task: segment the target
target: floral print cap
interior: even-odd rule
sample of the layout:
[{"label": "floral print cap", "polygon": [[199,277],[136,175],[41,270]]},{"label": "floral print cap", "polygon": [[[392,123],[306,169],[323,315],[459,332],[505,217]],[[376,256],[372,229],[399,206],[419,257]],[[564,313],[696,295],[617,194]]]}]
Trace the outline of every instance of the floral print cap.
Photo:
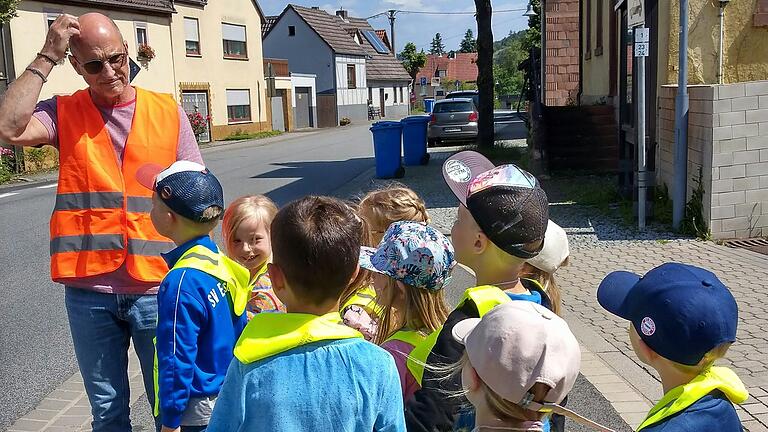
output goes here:
[{"label": "floral print cap", "polygon": [[393,223],[387,230],[378,248],[361,247],[359,266],[365,269],[386,275],[413,287],[434,291],[440,290],[448,282],[452,270],[456,263],[454,256],[454,249],[447,237],[431,226],[418,222],[403,221]]}]

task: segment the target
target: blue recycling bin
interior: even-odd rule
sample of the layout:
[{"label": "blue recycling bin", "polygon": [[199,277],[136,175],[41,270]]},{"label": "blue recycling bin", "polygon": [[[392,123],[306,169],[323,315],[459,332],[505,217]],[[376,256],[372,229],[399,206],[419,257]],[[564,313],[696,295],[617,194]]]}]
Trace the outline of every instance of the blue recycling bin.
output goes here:
[{"label": "blue recycling bin", "polygon": [[430,116],[418,115],[420,116],[410,116],[401,120],[403,127],[402,138],[403,146],[404,166],[426,165],[429,161],[429,156],[427,152],[427,133]]},{"label": "blue recycling bin", "polygon": [[432,113],[435,101],[435,99],[427,98],[425,98],[424,101],[425,112],[428,113]]},{"label": "blue recycling bin", "polygon": [[370,128],[373,138],[376,173],[377,178],[401,178],[404,174],[404,169],[401,163],[401,141],[403,126],[400,122],[390,121],[381,121],[373,124]]}]

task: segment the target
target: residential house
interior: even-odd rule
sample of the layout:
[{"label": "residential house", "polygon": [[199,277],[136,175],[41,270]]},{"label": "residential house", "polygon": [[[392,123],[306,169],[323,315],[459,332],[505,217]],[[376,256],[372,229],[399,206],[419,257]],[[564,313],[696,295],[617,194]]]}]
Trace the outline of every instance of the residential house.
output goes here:
[{"label": "residential house", "polygon": [[477,53],[465,53],[454,52],[443,55],[428,54],[425,66],[417,73],[414,89],[417,99],[421,101],[425,98],[441,98],[451,91],[469,88],[475,88],[478,74],[477,62]]},{"label": "residential house", "polygon": [[412,79],[400,62],[392,55],[388,38],[384,30],[374,30],[365,19],[348,17],[346,10],[339,10],[336,15],[343,21],[343,26],[354,39],[360,42],[360,46],[366,53],[366,68],[368,95],[368,104],[378,109],[382,117],[395,118],[400,118],[409,115],[410,96],[409,85]]},{"label": "residential house", "polygon": [[[6,35],[6,45],[12,49],[5,51],[5,63],[12,63],[11,68],[20,74],[34,58],[44,44],[49,25],[61,14],[66,13],[75,16],[98,10],[112,18],[126,39],[129,55],[142,66],[133,84],[155,91],[170,93],[174,91],[175,86],[171,31],[171,16],[174,11],[172,0],[48,0],[46,1],[22,1],[18,7],[18,16],[10,21]],[[39,98],[43,99],[62,94],[70,94],[87,85],[69,64],[54,68],[42,90]],[[137,61],[139,43],[149,43],[155,51],[156,57],[150,61]],[[9,80],[14,80],[15,76],[8,76]]]},{"label": "residential house", "polygon": [[[288,60],[291,73],[316,75],[317,123],[320,127],[336,126],[343,117],[355,121],[363,121],[368,119],[369,106],[383,99],[385,111],[389,111],[393,115],[407,114],[408,102],[400,93],[405,93],[410,79],[393,57],[385,58],[389,52],[374,32],[371,38],[372,29],[363,20],[350,18],[342,11],[337,15],[332,15],[316,7],[308,8],[295,5],[288,5],[264,34],[264,53],[266,57],[283,58]],[[395,68],[395,63],[402,70],[402,74]]]},{"label": "residential house", "polygon": [[[205,115],[211,114],[211,139],[218,140],[238,132],[247,133],[272,129],[271,110],[267,100],[261,38],[261,28],[265,18],[256,0],[173,0],[176,12],[171,18],[175,79],[174,91],[187,112],[199,111]],[[282,112],[275,115],[283,116]]]},{"label": "residential house", "polygon": [[[200,140],[221,139],[237,131],[248,132],[271,129],[269,110],[266,106],[261,43],[262,12],[255,0],[78,0],[47,0],[43,1],[22,1],[18,9],[18,17],[12,19],[2,33],[4,41],[3,73],[11,82],[14,78],[12,71],[22,71],[43,45],[48,26],[62,13],[78,16],[88,12],[99,11],[113,19],[126,40],[129,55],[140,68],[132,84],[155,91],[173,94],[188,113],[196,111],[212,116],[210,132],[202,135]],[[40,95],[41,99],[61,94],[69,94],[86,85],[71,66],[65,65],[54,68]],[[152,60],[142,59],[137,50],[140,44],[150,45],[156,55]]]},{"label": "residential house", "polygon": [[[768,126],[768,45],[764,42],[768,21],[768,0],[751,0],[724,2],[689,0],[688,55],[689,112],[688,116],[686,196],[690,199],[701,184],[703,221],[696,221],[700,228],[706,227],[716,239],[768,236]],[[639,62],[633,51],[634,40],[633,27],[644,26],[649,29],[649,50],[645,61],[646,155],[649,170],[645,183],[673,195],[676,167],[674,163],[675,119],[675,99],[677,94],[679,38],[679,1],[582,0],[579,22],[579,62],[582,73],[577,100],[579,106],[570,108],[584,116],[598,109],[603,128],[610,127],[615,133],[615,145],[588,149],[588,144],[571,140],[570,147],[586,149],[585,154],[605,154],[615,158],[614,170],[620,173],[620,186],[628,197],[636,196],[638,181],[637,111]],[[561,114],[553,113],[545,125],[556,127],[554,120]],[[542,34],[549,34],[552,25],[547,17]],[[723,28],[718,17],[724,7]],[[590,161],[585,159],[582,166],[589,167]]]}]

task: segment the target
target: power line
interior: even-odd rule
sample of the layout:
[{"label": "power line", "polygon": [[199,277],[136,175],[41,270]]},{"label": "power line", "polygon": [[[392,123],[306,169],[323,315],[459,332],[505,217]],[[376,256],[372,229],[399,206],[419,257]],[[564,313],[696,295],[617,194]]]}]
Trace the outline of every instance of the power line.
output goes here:
[{"label": "power line", "polygon": [[[437,15],[476,15],[476,11],[452,12],[428,11],[397,10],[392,10],[397,13],[410,14]],[[515,8],[513,9],[507,9],[493,10],[493,14],[500,13],[523,12],[528,8]],[[385,11],[371,16],[365,19],[371,19],[387,15],[389,11]]]}]

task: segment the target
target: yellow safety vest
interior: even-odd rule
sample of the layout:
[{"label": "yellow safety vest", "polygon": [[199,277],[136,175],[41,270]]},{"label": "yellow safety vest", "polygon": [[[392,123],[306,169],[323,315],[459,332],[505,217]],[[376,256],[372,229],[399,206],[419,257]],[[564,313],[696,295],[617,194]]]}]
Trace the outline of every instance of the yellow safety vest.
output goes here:
[{"label": "yellow safety vest", "polygon": [[[234,313],[238,316],[243,314],[251,292],[249,283],[250,279],[250,272],[243,266],[223,254],[215,252],[202,245],[195,245],[185,252],[174,265],[171,271],[182,268],[196,269],[209,275],[226,284],[227,294],[232,301]],[[158,417],[160,404],[159,397],[159,368],[156,348],[155,347],[153,368],[155,397],[154,410],[154,415]],[[156,346],[156,336],[152,341]]]},{"label": "yellow safety vest", "polygon": [[[393,340],[404,342],[413,346],[415,350],[428,336],[416,330],[401,330],[396,332],[385,341],[386,342]],[[413,350],[406,358],[406,365],[409,371],[419,384],[421,384],[421,377],[423,377],[424,366],[426,361],[426,356],[422,357],[415,357]],[[418,356],[422,356],[420,352]]]},{"label": "yellow safety vest", "polygon": [[688,383],[674,388],[665,394],[661,400],[652,408],[645,420],[636,431],[639,431],[647,427],[663,421],[683,411],[705,396],[717,389],[723,392],[732,403],[740,404],[747,400],[749,396],[748,392],[741,381],[735,373],[726,367],[711,367]]},{"label": "yellow safety vest", "polygon": [[236,344],[234,350],[235,357],[244,364],[252,363],[310,343],[326,340],[335,340],[355,338],[364,338],[360,332],[344,325],[339,312],[333,312],[321,316],[296,313],[274,314],[258,314],[248,323]]},{"label": "yellow safety vest", "polygon": [[[512,301],[499,287],[489,285],[485,285],[467,289],[459,303],[457,308],[464,304],[470,298],[475,304],[481,317],[497,305]],[[442,330],[441,327],[429,335],[416,345],[408,358],[407,365],[409,370],[414,376],[419,385],[422,385],[424,370],[427,358],[432,351],[439,335]]]},{"label": "yellow safety vest", "polygon": [[376,302],[376,293],[373,287],[367,286],[360,289],[346,302],[339,308],[341,313],[351,306],[356,305],[365,309],[370,313],[380,318],[383,313],[383,306]]}]

